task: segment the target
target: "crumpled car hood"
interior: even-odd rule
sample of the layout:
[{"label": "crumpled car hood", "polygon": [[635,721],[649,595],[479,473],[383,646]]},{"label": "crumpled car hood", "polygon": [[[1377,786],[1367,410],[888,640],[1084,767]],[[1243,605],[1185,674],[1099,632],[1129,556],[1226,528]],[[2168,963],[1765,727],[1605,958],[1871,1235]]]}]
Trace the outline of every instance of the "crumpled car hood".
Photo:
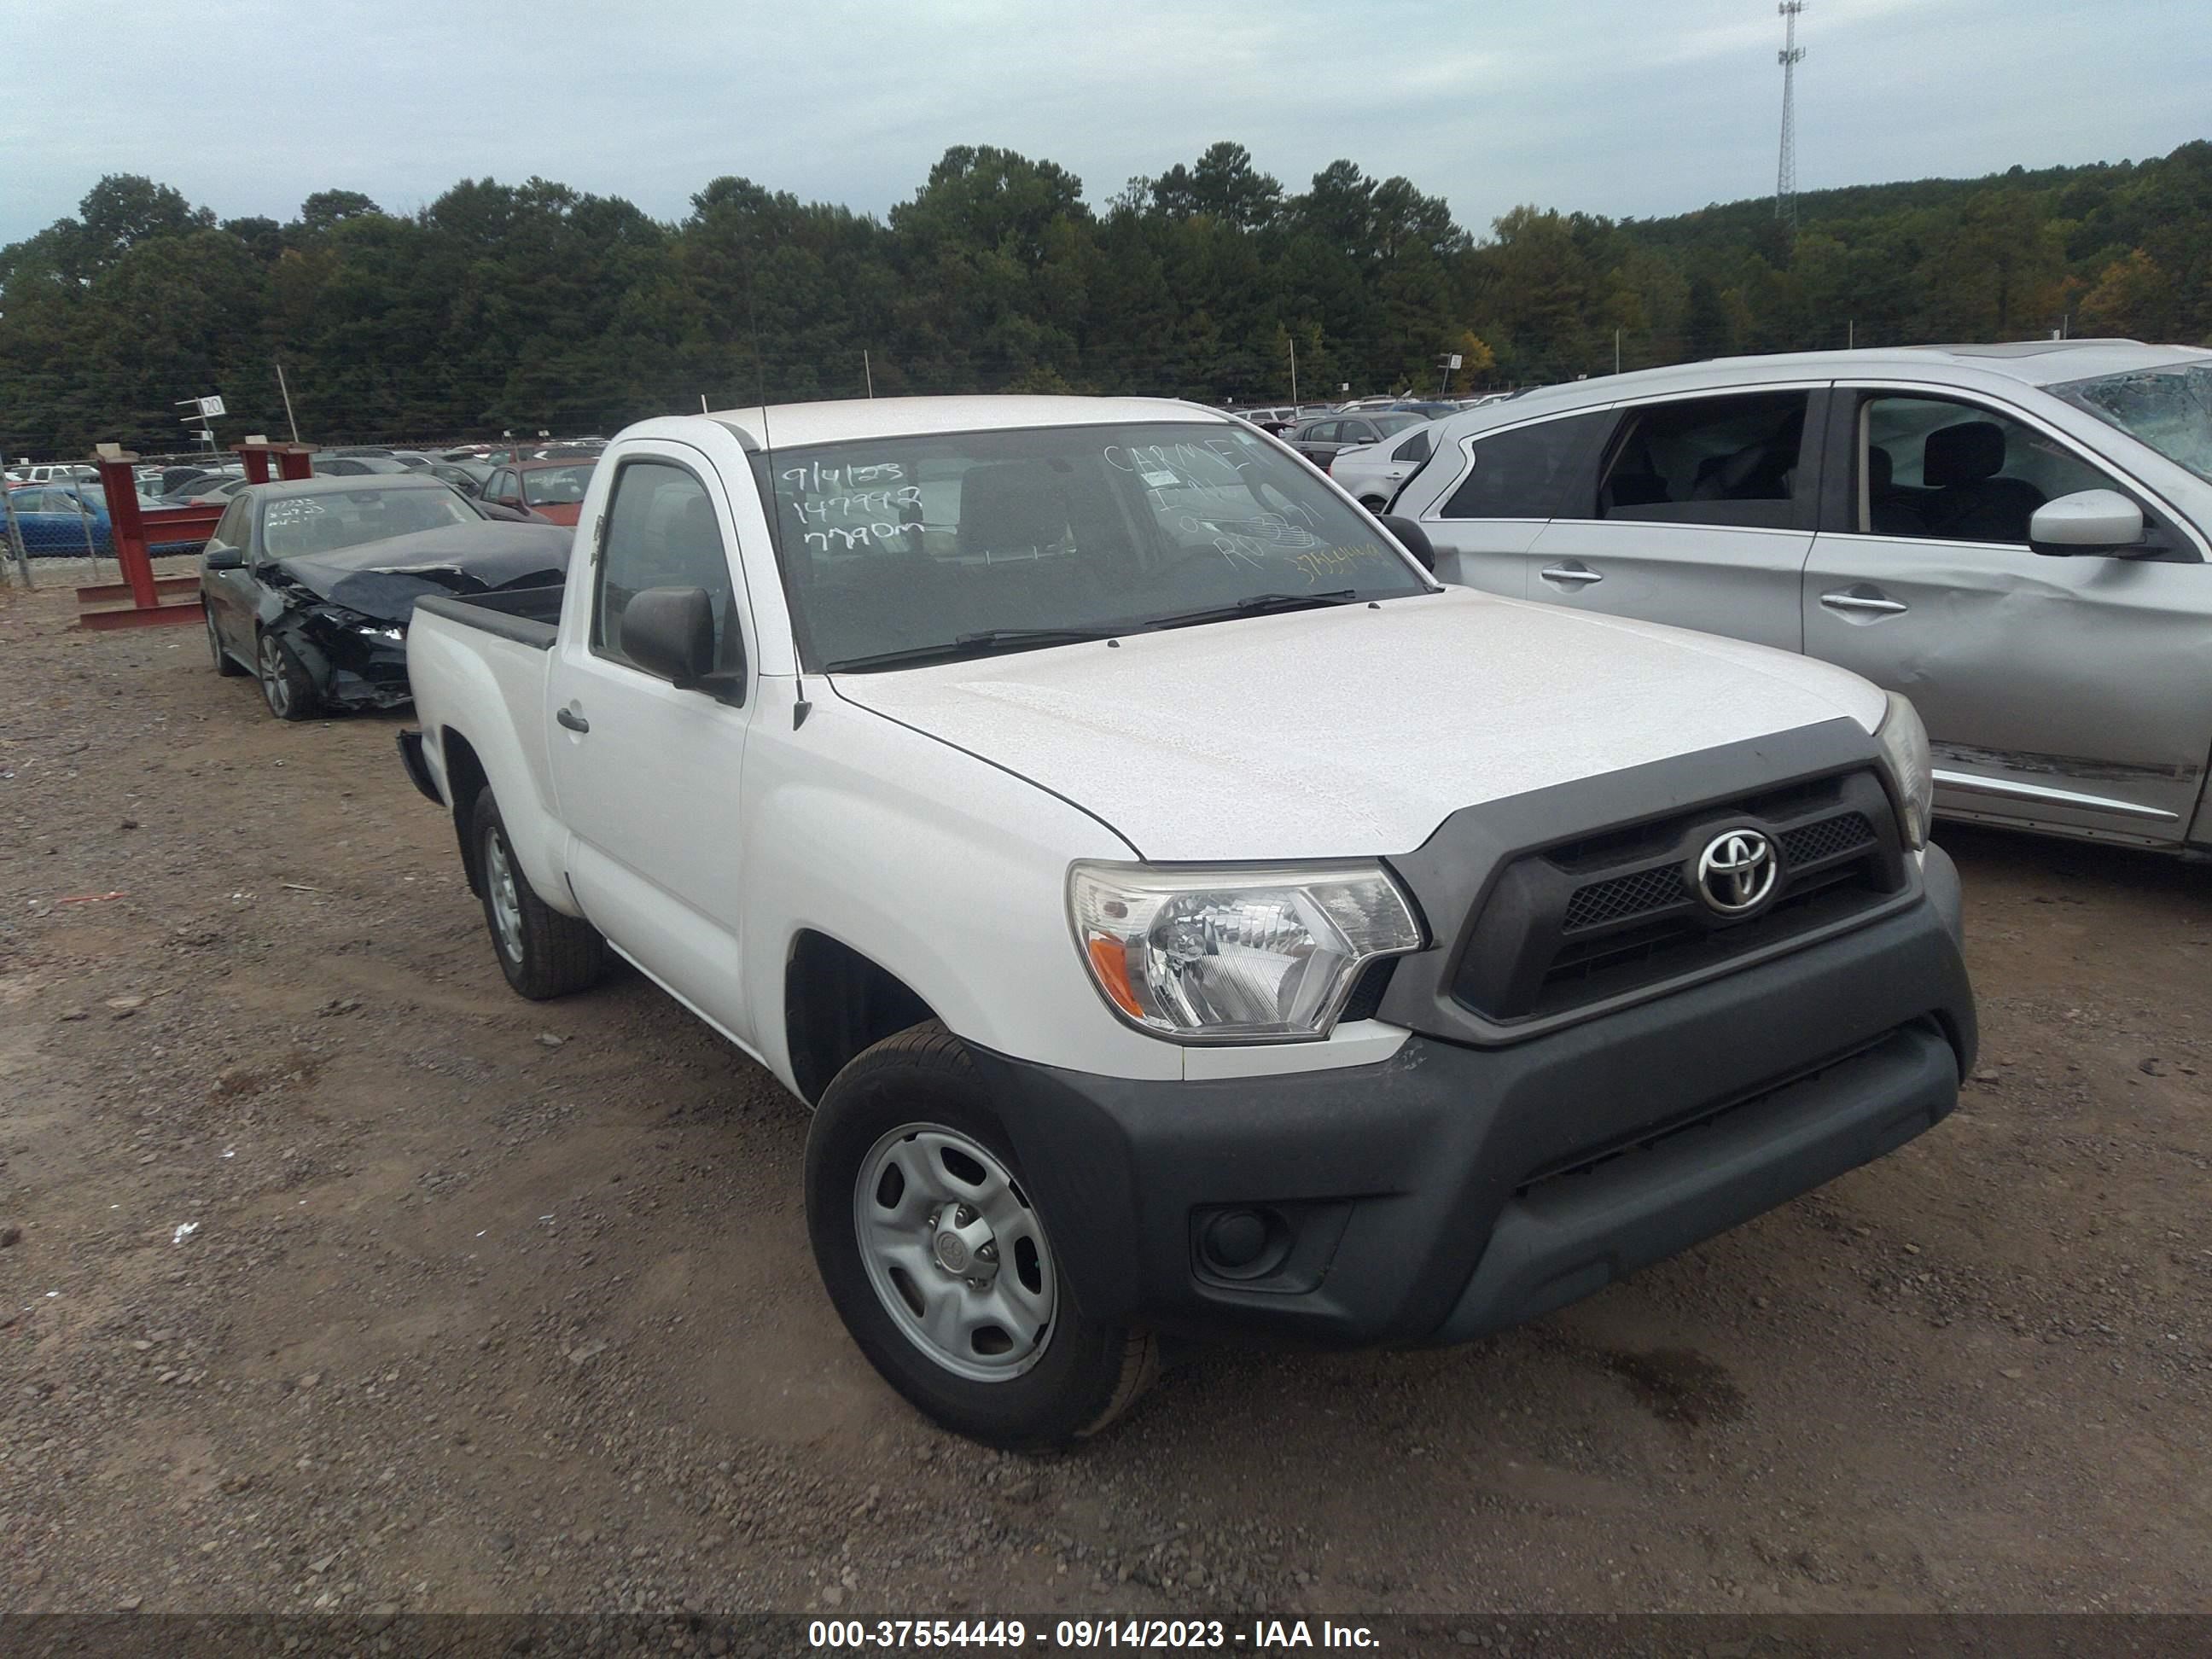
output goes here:
[{"label": "crumpled car hood", "polygon": [[1741,641],[1452,588],[1436,595],[1260,617],[901,671],[834,675],[839,696],[1010,769],[1096,814],[1150,860],[1246,860],[1392,854],[1419,848],[1449,813],[1468,805],[1847,716],[1871,732],[1887,708],[1883,692],[1841,668]]},{"label": "crumpled car hood", "polygon": [[390,538],[330,553],[296,556],[276,562],[273,571],[326,602],[373,618],[404,626],[410,620],[416,599],[429,594],[471,594],[562,581],[574,532],[569,529],[543,524],[488,522],[480,525],[454,526]]}]

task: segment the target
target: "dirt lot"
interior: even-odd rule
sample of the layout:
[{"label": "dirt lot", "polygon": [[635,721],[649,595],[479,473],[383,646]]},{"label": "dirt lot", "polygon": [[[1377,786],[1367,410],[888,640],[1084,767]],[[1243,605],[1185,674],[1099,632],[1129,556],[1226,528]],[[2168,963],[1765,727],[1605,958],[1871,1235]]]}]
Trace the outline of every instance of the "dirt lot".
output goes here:
[{"label": "dirt lot", "polygon": [[39,595],[0,595],[0,1604],[9,1609],[788,1609],[905,1612],[2087,1609],[2212,1607],[2212,1248],[2206,1218],[2212,877],[2144,858],[1955,831],[1984,1020],[1984,1060],[1957,1115],[1899,1154],[1540,1326],[1451,1352],[1209,1357],[1170,1375],[1132,1421],[1076,1456],[1034,1461],[990,1455],[929,1428],[873,1377],[830,1314],[807,1253],[799,1191],[805,1115],[762,1073],[634,975],[557,1005],[528,1006],[503,987],[441,817],[402,778],[386,718],[279,726],[246,681],[216,678],[197,629],[77,635],[54,570]]}]

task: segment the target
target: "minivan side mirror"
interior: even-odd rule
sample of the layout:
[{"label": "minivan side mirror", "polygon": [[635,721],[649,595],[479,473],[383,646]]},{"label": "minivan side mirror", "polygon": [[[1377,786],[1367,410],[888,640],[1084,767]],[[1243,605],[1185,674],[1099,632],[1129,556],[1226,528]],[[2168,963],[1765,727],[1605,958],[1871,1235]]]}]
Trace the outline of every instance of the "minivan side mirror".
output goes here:
[{"label": "minivan side mirror", "polygon": [[218,543],[207,546],[204,558],[203,569],[211,572],[221,572],[243,568],[245,562],[244,556],[239,550]]},{"label": "minivan side mirror", "polygon": [[2145,518],[2138,503],[2112,489],[2092,489],[2056,498],[2036,509],[2030,521],[2028,540],[2033,552],[2049,556],[2137,556],[2160,550],[2145,543]]},{"label": "minivan side mirror", "polygon": [[1400,516],[1382,516],[1380,522],[1422,568],[1433,574],[1435,568],[1435,555],[1432,544],[1416,521]]}]

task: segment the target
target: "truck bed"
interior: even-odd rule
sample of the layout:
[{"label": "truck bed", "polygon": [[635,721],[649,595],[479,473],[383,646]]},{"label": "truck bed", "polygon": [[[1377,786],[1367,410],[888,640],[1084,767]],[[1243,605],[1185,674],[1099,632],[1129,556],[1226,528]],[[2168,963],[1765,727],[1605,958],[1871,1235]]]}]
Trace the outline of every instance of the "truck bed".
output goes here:
[{"label": "truck bed", "polygon": [[554,645],[565,588],[558,583],[466,596],[428,596],[416,601],[416,613],[428,612],[538,650],[548,650]]}]

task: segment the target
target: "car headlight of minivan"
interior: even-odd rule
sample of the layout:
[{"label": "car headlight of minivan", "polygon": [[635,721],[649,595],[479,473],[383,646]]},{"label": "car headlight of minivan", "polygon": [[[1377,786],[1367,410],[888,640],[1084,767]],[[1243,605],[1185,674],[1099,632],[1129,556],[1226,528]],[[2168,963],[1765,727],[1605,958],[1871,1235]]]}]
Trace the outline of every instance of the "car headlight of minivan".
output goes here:
[{"label": "car headlight of minivan", "polygon": [[1876,735],[1899,805],[1901,824],[1908,846],[1915,849],[1926,846],[1932,820],[1934,784],[1931,751],[1925,727],[1910,699],[1893,692],[1887,695],[1888,708]]},{"label": "car headlight of minivan", "polygon": [[1251,1042],[1326,1037],[1363,967],[1373,959],[1420,949],[1423,933],[1408,900],[1380,866],[1169,866],[1084,861],[1070,867],[1069,909],[1079,949],[1102,997],[1128,1023],[1169,1040],[1187,1042]]}]

